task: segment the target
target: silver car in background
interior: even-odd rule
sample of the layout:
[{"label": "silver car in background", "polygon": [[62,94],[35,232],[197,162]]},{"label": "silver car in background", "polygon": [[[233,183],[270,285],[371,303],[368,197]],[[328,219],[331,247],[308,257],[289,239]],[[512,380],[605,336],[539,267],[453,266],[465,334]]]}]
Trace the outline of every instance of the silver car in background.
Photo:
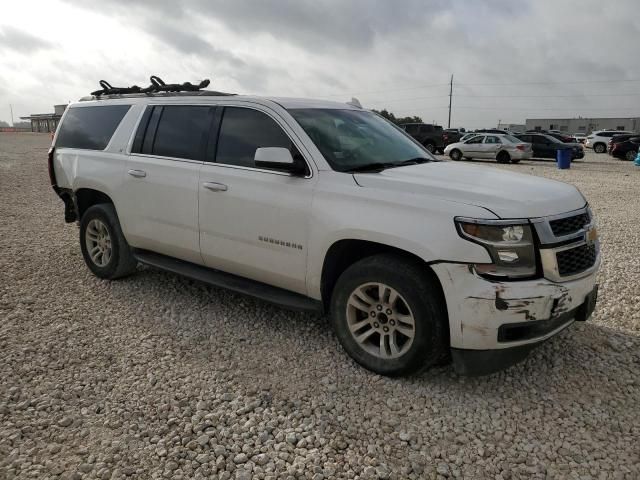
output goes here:
[{"label": "silver car in background", "polygon": [[444,155],[449,155],[452,160],[457,161],[463,159],[481,158],[484,159],[494,159],[499,163],[518,163],[520,160],[532,158],[533,152],[530,144],[522,141],[514,136],[507,134],[478,134],[468,139],[448,145],[444,151]]}]

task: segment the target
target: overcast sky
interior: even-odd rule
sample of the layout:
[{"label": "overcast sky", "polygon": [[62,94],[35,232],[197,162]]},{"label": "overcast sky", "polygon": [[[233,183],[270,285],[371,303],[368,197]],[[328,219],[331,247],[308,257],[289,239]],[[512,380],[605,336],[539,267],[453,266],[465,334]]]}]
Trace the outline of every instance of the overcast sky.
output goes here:
[{"label": "overcast sky", "polygon": [[475,128],[504,122],[523,123],[525,118],[591,116],[640,116],[640,20],[637,0],[550,0],[387,0],[136,0],[35,0],[3,2],[0,17],[0,120],[10,121],[9,103],[13,105],[14,119],[32,113],[52,112],[54,104],[72,102],[98,88],[97,81],[104,78],[115,86],[148,85],[152,73],[171,83],[211,78],[213,89],[246,94],[312,97],[346,101],[355,95],[366,108],[386,108],[399,115],[416,115],[446,125],[450,74],[454,74],[452,126]]}]

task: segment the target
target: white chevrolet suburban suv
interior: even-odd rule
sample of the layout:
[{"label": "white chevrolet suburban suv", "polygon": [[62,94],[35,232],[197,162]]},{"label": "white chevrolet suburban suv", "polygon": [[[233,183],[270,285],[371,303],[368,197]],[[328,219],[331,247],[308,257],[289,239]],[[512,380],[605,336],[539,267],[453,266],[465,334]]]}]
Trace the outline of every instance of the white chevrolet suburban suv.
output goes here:
[{"label": "white chevrolet suburban suv", "polygon": [[572,185],[484,166],[471,166],[437,159],[401,129],[374,113],[350,104],[290,98],[263,98],[201,91],[193,92],[95,95],[72,104],[65,111],[48,156],[52,187],[65,203],[65,221],[79,222],[81,251],[90,270],[100,278],[114,279],[134,273],[139,262],[296,309],[329,313],[338,338],[347,353],[363,367],[384,375],[403,375],[450,359],[460,374],[474,375],[490,373],[522,360],[532,348],[593,312],[597,294],[596,273],[600,263],[599,244],[592,214],[583,195]]}]

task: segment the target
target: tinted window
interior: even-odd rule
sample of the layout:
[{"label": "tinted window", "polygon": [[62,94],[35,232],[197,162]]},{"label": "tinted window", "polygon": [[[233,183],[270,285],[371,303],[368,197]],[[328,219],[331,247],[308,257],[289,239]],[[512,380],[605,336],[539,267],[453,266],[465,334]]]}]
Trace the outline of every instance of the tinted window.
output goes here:
[{"label": "tinted window", "polygon": [[62,147],[95,150],[104,150],[108,144],[117,127],[130,107],[129,105],[106,105],[104,106],[78,107],[69,108],[66,114],[56,141],[56,147]]},{"label": "tinted window", "polygon": [[420,126],[420,133],[428,133],[433,131],[434,130],[432,126],[430,125],[424,125]]},{"label": "tinted window", "polygon": [[154,155],[189,159],[202,160],[204,156],[205,144],[210,123],[210,115],[211,108],[207,106],[163,106],[160,115],[151,153]]},{"label": "tinted window", "polygon": [[[282,147],[292,149],[292,143],[286,134],[276,122],[264,113],[252,109],[232,107],[225,107],[219,136],[216,159],[218,163],[251,167],[255,167],[254,158],[257,147]],[[296,154],[291,152],[295,159]]]}]

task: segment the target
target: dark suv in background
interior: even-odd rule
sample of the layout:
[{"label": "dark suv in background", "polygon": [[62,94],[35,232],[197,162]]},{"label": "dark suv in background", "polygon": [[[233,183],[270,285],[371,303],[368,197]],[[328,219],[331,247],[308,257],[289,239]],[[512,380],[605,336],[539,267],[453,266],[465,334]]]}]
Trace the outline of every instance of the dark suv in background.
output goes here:
[{"label": "dark suv in background", "polygon": [[618,135],[613,137],[608,144],[608,153],[612,156],[621,159],[632,161],[635,159],[637,154],[640,149],[640,136],[637,134]]},{"label": "dark suv in background", "polygon": [[402,128],[410,135],[423,145],[426,149],[433,153],[440,151],[441,153],[445,146],[443,126],[421,123],[407,123],[399,126]]},{"label": "dark suv in background", "polygon": [[584,157],[584,151],[582,146],[578,143],[570,143],[564,142],[553,136],[548,134],[534,133],[517,134],[516,137],[525,142],[532,144],[533,154],[533,158],[556,158],[557,151],[571,149],[572,151],[572,159],[580,159]]}]

